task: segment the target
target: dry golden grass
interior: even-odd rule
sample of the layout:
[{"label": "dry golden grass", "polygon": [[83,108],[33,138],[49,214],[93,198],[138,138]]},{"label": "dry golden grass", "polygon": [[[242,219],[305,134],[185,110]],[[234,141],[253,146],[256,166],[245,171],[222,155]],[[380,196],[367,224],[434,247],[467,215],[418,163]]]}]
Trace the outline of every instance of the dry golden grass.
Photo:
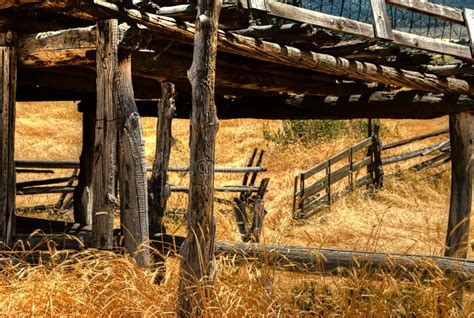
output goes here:
[{"label": "dry golden grass", "polygon": [[[305,246],[315,246],[388,252],[404,252],[435,255],[442,253],[445,236],[449,195],[449,171],[436,176],[407,174],[400,177],[391,176],[397,167],[386,169],[386,187],[372,196],[361,190],[342,198],[329,209],[305,221],[295,221],[290,217],[294,175],[308,168],[355,143],[356,139],[348,137],[304,147],[300,145],[282,146],[264,141],[262,128],[277,129],[282,123],[278,121],[267,122],[259,120],[231,120],[220,122],[216,152],[217,165],[243,166],[255,146],[266,149],[264,164],[269,168],[265,175],[271,178],[265,205],[269,213],[265,221],[263,241]],[[351,272],[343,278],[275,272],[266,267],[256,268],[251,264],[235,267],[230,260],[219,260],[214,299],[206,305],[205,313],[212,316],[273,315],[299,315],[307,313],[336,316],[446,316],[454,313],[456,296],[442,275],[429,284],[423,284],[417,279],[398,281],[389,273],[370,273],[364,269]],[[153,285],[153,271],[138,269],[128,257],[90,251],[75,255],[65,261],[47,262],[40,266],[33,267],[25,263],[5,267],[0,274],[0,312],[6,316],[66,316],[70,315],[103,316],[150,316],[173,315],[175,309],[178,271],[178,260],[167,259],[168,271],[164,284],[160,286]],[[80,153],[81,135],[81,118],[73,103],[23,104],[18,105],[16,159],[77,159]],[[448,126],[446,118],[427,121],[383,121],[382,139],[386,143]],[[189,121],[176,119],[172,127],[176,142],[172,150],[171,166],[188,166],[189,150],[188,145]],[[216,203],[217,238],[233,241],[239,240],[233,215],[227,206]],[[143,124],[146,141],[147,161],[151,163],[154,151],[156,119],[144,118]],[[57,200],[57,196],[19,197],[18,206],[29,206]],[[241,183],[241,176],[229,175],[218,175],[215,183],[221,185]],[[184,234],[184,226],[180,220],[168,218],[167,225],[170,233]],[[169,208],[186,208],[186,196],[173,194],[169,203]],[[171,174],[171,183],[186,185],[187,175]],[[470,295],[465,297],[465,316],[471,312],[473,301]],[[31,179],[32,175],[22,175],[21,178]],[[447,165],[437,171],[447,170]]]}]

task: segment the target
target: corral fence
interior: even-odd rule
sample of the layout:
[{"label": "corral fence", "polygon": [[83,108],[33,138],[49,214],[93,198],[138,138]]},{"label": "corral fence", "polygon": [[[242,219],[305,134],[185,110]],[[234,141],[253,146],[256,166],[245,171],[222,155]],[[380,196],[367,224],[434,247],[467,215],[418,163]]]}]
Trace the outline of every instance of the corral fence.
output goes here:
[{"label": "corral fence", "polygon": [[391,154],[396,150],[420,141],[448,134],[448,129],[439,130],[382,146],[378,133],[379,127],[376,125],[372,136],[341,152],[321,163],[295,176],[293,202],[293,219],[307,219],[332,204],[335,200],[359,187],[368,186],[378,188],[383,187],[383,167],[422,157],[428,158],[413,165],[407,169],[414,172],[421,172],[447,163],[450,159],[450,142],[449,138],[438,143],[412,150],[384,156],[389,150]]},{"label": "corral fence", "polygon": [[[264,207],[264,198],[270,178],[261,178],[259,184],[256,183],[260,173],[267,171],[267,167],[263,166],[264,150],[255,148],[244,167],[231,167],[215,166],[215,173],[229,174],[243,174],[242,184],[233,185],[215,186],[214,191],[219,192],[225,192],[238,193],[234,200],[228,200],[221,198],[215,198],[219,202],[232,204],[237,223],[238,229],[244,241],[258,241],[266,211]],[[54,169],[73,169],[73,174],[68,177],[64,177],[37,179],[17,183],[17,195],[33,195],[60,194],[57,204],[39,205],[31,207],[19,208],[18,211],[33,211],[54,209],[59,210],[66,210],[73,207],[73,192],[75,191],[79,174],[80,161],[24,160],[15,160],[16,172],[24,174],[41,174],[50,175],[55,173]],[[170,192],[179,193],[189,193],[189,186],[183,186],[169,185]],[[189,167],[168,167],[168,173],[189,173]],[[147,167],[147,171],[152,171],[152,167]]]}]

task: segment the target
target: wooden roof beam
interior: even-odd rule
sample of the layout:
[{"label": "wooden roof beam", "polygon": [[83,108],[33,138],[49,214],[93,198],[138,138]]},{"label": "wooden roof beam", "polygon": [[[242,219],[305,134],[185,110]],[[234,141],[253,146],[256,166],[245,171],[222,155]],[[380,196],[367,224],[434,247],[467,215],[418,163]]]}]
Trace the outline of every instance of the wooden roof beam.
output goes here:
[{"label": "wooden roof beam", "polygon": [[[265,68],[259,68],[257,64],[252,67],[242,66],[223,59],[219,59],[217,69],[217,84],[219,92],[222,88],[231,88],[237,91],[252,91],[274,93],[286,92],[311,95],[331,95],[344,96],[365,92],[376,88],[377,85],[351,82],[338,82],[334,79],[328,78],[318,75],[292,73],[282,70],[273,69],[270,76]],[[92,66],[95,62],[96,36],[96,27],[87,27],[26,35],[20,37],[18,44],[19,62],[23,67],[38,68],[66,66]],[[173,55],[167,52],[155,52],[151,50],[133,52],[133,73],[137,76],[163,81],[167,80],[187,82],[187,72],[191,63],[191,59],[184,56]],[[145,45],[149,42],[148,33],[136,28],[131,28],[123,24],[119,26],[121,31],[121,47],[127,47]],[[129,36],[129,34],[138,35],[135,37]],[[132,43],[134,38],[137,43]],[[144,33],[141,38],[140,32]]]},{"label": "wooden roof beam", "polygon": [[[412,91],[405,91],[401,92],[376,92],[368,96],[355,95],[348,98],[304,96],[273,96],[267,97],[257,96],[228,99],[221,97],[216,99],[219,119],[249,118],[264,119],[337,119],[374,118],[399,119],[430,119],[444,116],[448,114],[466,111],[470,112],[474,111],[474,105],[473,100],[465,96],[457,97],[447,97],[440,94],[435,94]],[[188,118],[191,107],[189,96],[181,96],[177,101],[176,118]],[[156,116],[156,105],[146,101],[137,103],[141,116]]]},{"label": "wooden roof beam", "polygon": [[[474,95],[474,87],[465,81],[453,78],[443,78],[434,75],[364,62],[353,61],[324,54],[301,50],[290,46],[279,45],[271,42],[257,40],[252,38],[220,31],[218,35],[218,47],[220,51],[239,55],[268,62],[325,73],[338,76],[342,76],[353,79],[411,88],[431,92],[453,94],[467,94]],[[81,4],[82,10],[99,17],[114,16],[145,25],[149,28],[154,35],[190,44],[194,40],[195,25],[188,22],[178,23],[172,19],[151,14],[144,14],[134,9],[119,9],[116,5],[106,2],[97,2],[92,4]]]}]

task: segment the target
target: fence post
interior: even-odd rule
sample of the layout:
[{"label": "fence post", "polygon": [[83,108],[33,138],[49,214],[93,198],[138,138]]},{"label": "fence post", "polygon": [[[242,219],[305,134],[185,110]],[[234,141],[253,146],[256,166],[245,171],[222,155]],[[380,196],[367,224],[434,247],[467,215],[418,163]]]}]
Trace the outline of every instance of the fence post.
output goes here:
[{"label": "fence post", "polygon": [[218,128],[218,121],[215,100],[215,79],[217,44],[218,23],[221,6],[221,1],[215,0],[198,0],[196,24],[196,32],[194,36],[194,47],[192,64],[188,72],[188,76],[192,90],[192,109],[190,139],[190,183],[188,200],[187,223],[187,236],[181,247],[181,262],[178,304],[178,316],[202,316],[205,299],[212,296],[215,256],[215,221],[213,208],[214,188],[215,141]]},{"label": "fence post", "polygon": [[373,159],[372,165],[373,181],[376,189],[383,188],[384,178],[384,174],[382,164],[382,158],[381,153],[382,149],[382,145],[380,137],[380,121],[376,121],[374,125],[374,130],[372,146],[372,154],[373,152],[372,161]]},{"label": "fence post", "polygon": [[0,239],[5,243],[9,242],[13,234],[15,225],[14,221],[15,215],[16,185],[16,179],[14,157],[15,123],[16,83],[16,70],[17,60],[16,49],[14,45],[15,37],[14,33],[9,32],[5,34],[6,43],[0,43],[0,59],[2,75],[0,78],[1,99],[0,104],[0,198]]}]

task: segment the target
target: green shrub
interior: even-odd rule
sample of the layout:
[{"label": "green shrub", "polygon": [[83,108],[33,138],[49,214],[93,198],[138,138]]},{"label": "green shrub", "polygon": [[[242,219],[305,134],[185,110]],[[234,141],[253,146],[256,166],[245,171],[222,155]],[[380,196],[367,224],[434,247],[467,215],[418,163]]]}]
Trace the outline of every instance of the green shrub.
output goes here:
[{"label": "green shrub", "polygon": [[284,120],[281,128],[275,132],[270,131],[266,126],[263,131],[265,140],[284,145],[295,143],[307,144],[318,141],[325,141],[341,137],[347,135],[362,138],[367,136],[368,130],[367,120],[361,119],[349,121],[335,120]]}]

